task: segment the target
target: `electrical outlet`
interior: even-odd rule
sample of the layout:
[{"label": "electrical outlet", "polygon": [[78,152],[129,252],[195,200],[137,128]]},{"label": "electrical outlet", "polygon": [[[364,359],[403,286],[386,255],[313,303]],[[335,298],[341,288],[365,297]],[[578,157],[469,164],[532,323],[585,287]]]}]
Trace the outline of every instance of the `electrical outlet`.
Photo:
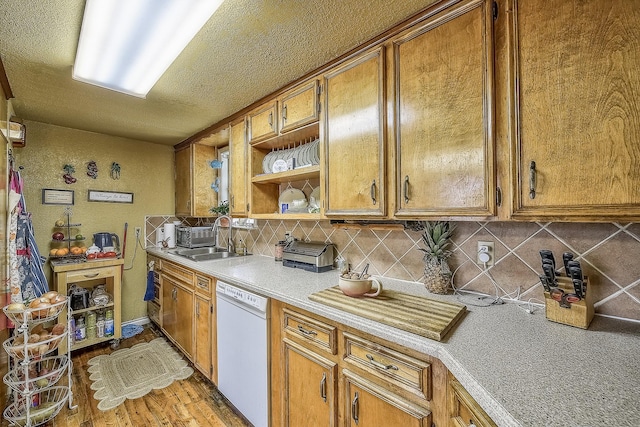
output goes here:
[{"label": "electrical outlet", "polygon": [[494,249],[494,242],[486,241],[478,241],[477,246],[477,253],[476,262],[480,265],[484,266],[486,263],[486,266],[490,266],[494,265],[494,256],[495,258]]},{"label": "electrical outlet", "polygon": [[141,227],[135,227],[135,233],[136,237],[139,237],[141,233]]}]

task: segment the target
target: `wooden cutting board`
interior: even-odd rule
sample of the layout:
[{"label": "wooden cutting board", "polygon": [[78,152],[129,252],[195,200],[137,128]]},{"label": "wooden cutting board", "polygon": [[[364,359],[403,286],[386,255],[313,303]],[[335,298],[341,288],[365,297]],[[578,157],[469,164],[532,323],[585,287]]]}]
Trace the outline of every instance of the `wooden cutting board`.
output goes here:
[{"label": "wooden cutting board", "polygon": [[407,294],[395,291],[385,290],[377,297],[364,297],[356,298],[347,296],[336,286],[310,295],[309,299],[338,309],[434,340],[441,341],[448,332],[464,315],[466,311],[466,306]]}]

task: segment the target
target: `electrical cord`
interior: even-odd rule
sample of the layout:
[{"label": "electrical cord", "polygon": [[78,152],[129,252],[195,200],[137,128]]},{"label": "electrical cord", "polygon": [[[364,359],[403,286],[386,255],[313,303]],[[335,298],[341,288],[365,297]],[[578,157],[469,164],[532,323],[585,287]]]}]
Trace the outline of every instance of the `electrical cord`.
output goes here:
[{"label": "electrical cord", "polygon": [[133,256],[131,260],[131,265],[128,267],[124,267],[124,270],[127,271],[132,269],[134,265],[135,257],[136,259],[137,249],[139,245],[142,248],[140,249],[144,249],[140,241],[140,236],[138,235],[136,235],[136,244],[134,247],[134,251]]},{"label": "electrical cord", "polygon": [[[482,295],[475,297],[470,301],[471,295],[462,295],[461,292],[478,295],[479,294],[471,291],[457,289],[453,284],[455,275],[461,267],[471,260],[468,259],[456,268],[452,274],[450,284],[454,292],[457,297],[458,301],[471,305],[481,307],[488,307],[494,305],[500,305],[505,303],[504,299],[515,301],[519,300],[521,291],[519,287],[512,292],[506,292],[497,282],[491,273],[486,261],[483,264],[483,269],[482,273],[487,276],[494,287],[495,291],[495,298],[487,295]],[[529,305],[528,312],[533,313],[534,311],[531,301],[536,299],[532,298],[528,302]],[[490,302],[482,304],[478,304],[478,301],[484,301],[490,299]],[[502,296],[499,294],[502,292]]]}]

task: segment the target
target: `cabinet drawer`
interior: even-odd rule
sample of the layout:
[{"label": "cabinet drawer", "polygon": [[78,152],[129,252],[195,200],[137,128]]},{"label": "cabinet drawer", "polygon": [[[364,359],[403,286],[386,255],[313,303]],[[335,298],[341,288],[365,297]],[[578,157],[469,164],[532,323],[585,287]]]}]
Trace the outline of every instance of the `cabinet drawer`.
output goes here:
[{"label": "cabinet drawer", "polygon": [[337,350],[336,346],[337,340],[337,328],[319,320],[314,319],[302,314],[283,308],[283,328],[286,335],[293,337],[302,338],[303,342],[309,343],[318,348],[335,355]]},{"label": "cabinet drawer", "polygon": [[172,263],[164,262],[162,266],[162,273],[168,275],[172,276],[177,279],[187,283],[188,284],[193,285],[195,275],[193,271]]},{"label": "cabinet drawer", "polygon": [[422,361],[349,333],[343,332],[345,347],[345,361],[370,373],[377,377],[390,382],[402,388],[427,400],[431,400],[432,389],[431,382],[431,365],[427,362]]},{"label": "cabinet drawer", "polygon": [[102,267],[67,272],[67,283],[70,283],[86,281],[98,279],[113,277],[118,273],[118,270],[122,267],[118,266]]},{"label": "cabinet drawer", "polygon": [[465,427],[470,425],[474,425],[478,427],[496,427],[496,425],[486,413],[480,407],[459,382],[455,381],[450,381],[451,395],[451,408],[452,412],[451,417],[451,427]]},{"label": "cabinet drawer", "polygon": [[203,294],[209,295],[211,294],[213,279],[209,277],[196,274],[196,291]]}]

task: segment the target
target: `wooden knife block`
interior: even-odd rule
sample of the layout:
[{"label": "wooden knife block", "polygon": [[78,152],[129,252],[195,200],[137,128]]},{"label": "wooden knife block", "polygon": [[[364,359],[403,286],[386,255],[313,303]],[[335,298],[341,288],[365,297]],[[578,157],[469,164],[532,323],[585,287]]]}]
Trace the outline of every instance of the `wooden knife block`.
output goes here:
[{"label": "wooden knife block", "polygon": [[[593,291],[590,287],[588,277],[584,277],[584,281],[586,285],[586,294],[583,299],[575,303],[571,303],[571,308],[565,308],[560,306],[560,302],[552,299],[549,292],[544,291],[546,310],[546,318],[551,321],[585,329],[587,329],[594,316]],[[557,277],[558,287],[562,289],[566,293],[574,293],[574,287],[571,279],[566,277]]]}]

